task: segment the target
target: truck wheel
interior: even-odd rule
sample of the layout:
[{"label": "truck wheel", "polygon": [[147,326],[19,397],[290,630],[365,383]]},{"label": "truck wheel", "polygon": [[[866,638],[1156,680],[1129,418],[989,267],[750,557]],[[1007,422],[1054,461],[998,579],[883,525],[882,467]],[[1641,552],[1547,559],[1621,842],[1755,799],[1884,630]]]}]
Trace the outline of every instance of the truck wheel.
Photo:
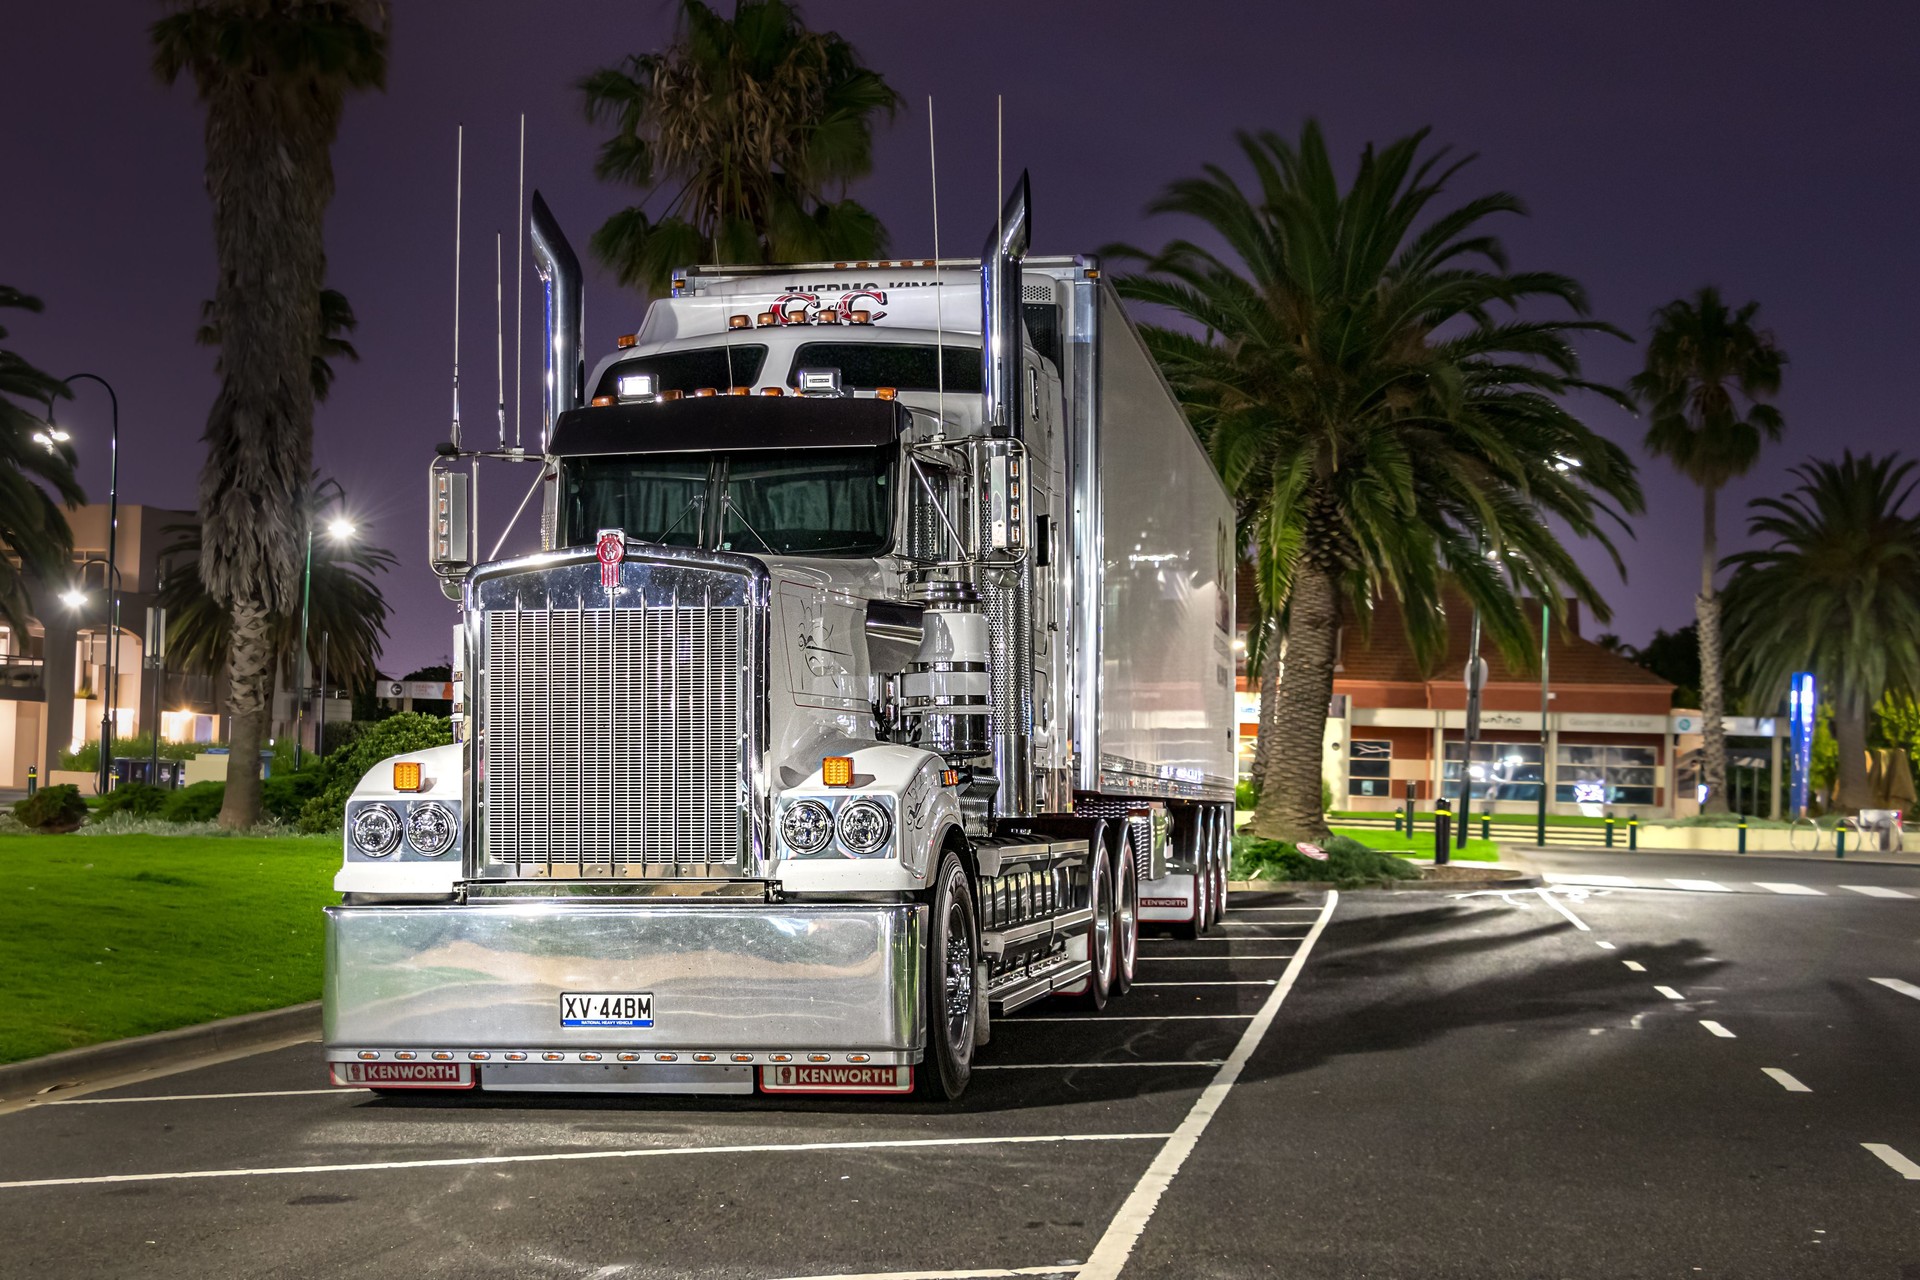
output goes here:
[{"label": "truck wheel", "polygon": [[1192,910],[1189,919],[1171,926],[1174,936],[1183,940],[1195,940],[1204,933],[1208,922],[1206,899],[1210,896],[1206,890],[1210,875],[1208,828],[1203,808],[1188,808],[1181,813],[1181,822],[1184,827],[1190,823],[1193,828],[1190,838],[1183,835],[1183,858],[1190,849],[1194,868]]},{"label": "truck wheel", "polygon": [[1129,824],[1122,827],[1122,838],[1114,863],[1117,869],[1114,933],[1114,969],[1110,984],[1111,994],[1120,995],[1130,991],[1135,977],[1139,950],[1138,867]]},{"label": "truck wheel", "polygon": [[941,1100],[956,1100],[969,1084],[975,1036],[975,909],[968,872],[957,855],[950,850],[943,855],[933,888],[924,982],[927,1017],[927,1050],[915,1083],[922,1095]]},{"label": "truck wheel", "polygon": [[1232,812],[1230,808],[1221,807],[1214,811],[1215,822],[1216,878],[1215,907],[1216,921],[1223,918],[1226,910],[1229,893],[1228,887],[1232,849]]},{"label": "truck wheel", "polygon": [[1109,998],[1116,954],[1113,865],[1103,846],[1103,840],[1091,844],[1091,878],[1089,900],[1092,911],[1088,937],[1088,957],[1092,964],[1092,972],[1081,1000],[1085,1007],[1095,1011],[1104,1009]]}]

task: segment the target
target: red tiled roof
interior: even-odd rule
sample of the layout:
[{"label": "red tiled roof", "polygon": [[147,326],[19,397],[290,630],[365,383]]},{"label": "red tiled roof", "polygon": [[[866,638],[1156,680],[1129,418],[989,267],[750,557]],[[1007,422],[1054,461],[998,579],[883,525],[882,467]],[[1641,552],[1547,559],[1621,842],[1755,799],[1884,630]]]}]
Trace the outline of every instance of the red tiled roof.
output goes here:
[{"label": "red tiled roof", "polygon": [[[1420,670],[1406,637],[1399,603],[1391,597],[1377,604],[1366,639],[1352,622],[1344,624],[1336,680],[1423,683],[1431,679],[1457,679],[1466,666],[1473,608],[1464,599],[1449,592],[1446,611],[1447,647],[1430,672]],[[1649,671],[1587,639],[1554,626],[1549,633],[1550,676],[1554,685],[1612,685],[1670,689],[1674,686]],[[1509,666],[1494,643],[1483,631],[1481,653],[1488,665],[1487,684],[1519,683],[1538,684],[1537,671]],[[1530,633],[1538,637],[1538,607],[1529,604]]]}]

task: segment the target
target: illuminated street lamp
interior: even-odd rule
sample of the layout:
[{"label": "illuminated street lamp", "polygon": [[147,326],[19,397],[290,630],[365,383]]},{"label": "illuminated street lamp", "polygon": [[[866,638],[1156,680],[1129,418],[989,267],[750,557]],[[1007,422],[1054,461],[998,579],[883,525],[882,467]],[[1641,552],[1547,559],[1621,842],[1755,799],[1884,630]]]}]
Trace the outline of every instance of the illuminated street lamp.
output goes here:
[{"label": "illuminated street lamp", "polygon": [[[344,503],[346,495],[336,480],[329,478],[314,488],[308,499],[300,635],[296,664],[295,686],[297,699],[294,752],[294,769],[299,770],[302,758],[307,700],[306,688],[313,552],[314,507],[323,493],[330,488],[334,496]],[[332,541],[343,544],[352,540],[357,531],[352,521],[343,516],[335,516],[327,525],[327,534]],[[316,741],[315,750],[318,755],[323,744]]]},{"label": "illuminated street lamp", "polygon": [[[118,402],[116,393],[110,383],[95,373],[80,372],[61,380],[64,385],[85,379],[98,383],[109,395],[111,408],[110,431],[109,520],[106,560],[112,574],[108,585],[107,628],[109,639],[106,661],[98,791],[102,796],[108,791],[111,746],[114,729],[115,678],[117,673],[116,653],[118,638],[119,577],[116,557],[117,529]],[[51,395],[48,399],[48,420],[44,431],[34,433],[33,439],[52,452],[57,452],[57,447],[72,437],[53,422],[53,403]]]}]

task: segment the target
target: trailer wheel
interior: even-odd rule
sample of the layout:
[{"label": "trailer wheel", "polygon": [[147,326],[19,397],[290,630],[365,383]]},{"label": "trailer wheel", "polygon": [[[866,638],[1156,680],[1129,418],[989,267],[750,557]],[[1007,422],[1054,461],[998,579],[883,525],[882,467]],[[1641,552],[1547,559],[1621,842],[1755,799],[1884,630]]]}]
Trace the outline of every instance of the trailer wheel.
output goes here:
[{"label": "trailer wheel", "polygon": [[[1209,829],[1204,808],[1192,807],[1181,811],[1180,821],[1183,829],[1182,853],[1183,859],[1190,852],[1194,867],[1192,911],[1189,919],[1172,925],[1171,929],[1175,937],[1184,940],[1195,940],[1204,933],[1208,922],[1206,899],[1210,896],[1206,890],[1211,874],[1209,855]],[[1190,824],[1192,828],[1190,836],[1185,830]]]},{"label": "trailer wheel", "polygon": [[1088,937],[1088,957],[1092,965],[1092,971],[1080,1000],[1085,1007],[1095,1011],[1105,1008],[1111,991],[1116,953],[1113,862],[1104,849],[1104,841],[1097,840],[1090,846],[1091,860],[1089,901],[1092,911]]},{"label": "trailer wheel", "polygon": [[1139,950],[1138,865],[1132,839],[1131,823],[1120,827],[1121,839],[1114,860],[1117,873],[1114,919],[1114,967],[1110,985],[1111,993],[1119,996],[1130,990],[1135,978]]},{"label": "trailer wheel", "polygon": [[1230,807],[1222,806],[1214,810],[1215,824],[1216,875],[1215,916],[1216,921],[1224,918],[1229,894],[1228,886],[1232,851],[1232,832],[1233,812]]},{"label": "trailer wheel", "polygon": [[975,972],[976,915],[969,874],[958,856],[951,849],[943,855],[934,884],[923,986],[927,1013],[927,1051],[915,1083],[919,1092],[939,1100],[957,1100],[970,1081],[977,1014]]}]

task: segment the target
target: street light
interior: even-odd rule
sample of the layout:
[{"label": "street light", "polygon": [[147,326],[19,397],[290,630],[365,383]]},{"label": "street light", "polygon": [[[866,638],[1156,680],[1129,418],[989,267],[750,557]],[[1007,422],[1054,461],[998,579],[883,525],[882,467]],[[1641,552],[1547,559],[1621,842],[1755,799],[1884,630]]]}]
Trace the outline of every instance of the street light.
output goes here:
[{"label": "street light", "polygon": [[61,593],[61,600],[70,608],[77,610],[84,607],[87,601],[87,594],[77,588],[70,588]]},{"label": "street light", "polygon": [[[106,560],[111,572],[109,576],[107,618],[108,645],[105,677],[99,773],[97,787],[99,794],[106,795],[110,776],[110,755],[114,727],[114,706],[117,665],[119,578],[117,562],[117,498],[118,408],[117,395],[110,383],[95,373],[80,372],[61,380],[64,385],[83,380],[96,382],[108,392],[111,408],[109,500],[109,524]],[[72,437],[54,423],[53,401],[49,396],[47,430],[35,433],[34,439],[51,451]]]},{"label": "street light", "polygon": [[[329,489],[343,503],[347,497],[336,479],[328,478],[315,487],[308,497],[300,636],[296,662],[296,718],[294,752],[294,769],[300,769],[304,742],[304,725],[307,703],[306,688],[313,552],[313,509],[318,498]],[[337,516],[328,523],[327,532],[332,541],[343,543],[351,540],[356,531],[354,524],[343,516]],[[316,741],[316,755],[323,744]]]}]

